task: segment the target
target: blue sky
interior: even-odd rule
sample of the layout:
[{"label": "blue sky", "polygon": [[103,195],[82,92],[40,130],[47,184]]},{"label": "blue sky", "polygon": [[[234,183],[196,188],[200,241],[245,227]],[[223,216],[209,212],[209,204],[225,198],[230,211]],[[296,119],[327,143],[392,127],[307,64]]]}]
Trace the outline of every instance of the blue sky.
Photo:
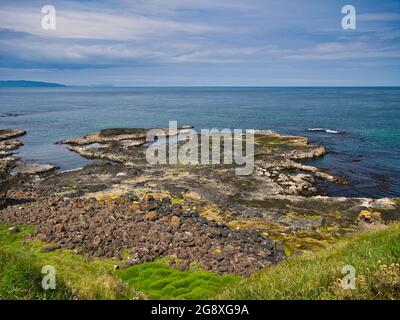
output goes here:
[{"label": "blue sky", "polygon": [[[400,0],[350,0],[346,1],[332,0],[327,1],[313,0],[251,0],[174,0],[48,1],[24,0],[16,1],[2,0],[0,4],[0,79],[22,79],[57,82],[80,85],[157,86],[196,85],[259,86],[327,86],[400,85]],[[57,9],[57,30],[44,30],[41,26],[41,6],[51,4]],[[357,30],[343,30],[341,26],[342,6],[352,4],[357,9]]]}]

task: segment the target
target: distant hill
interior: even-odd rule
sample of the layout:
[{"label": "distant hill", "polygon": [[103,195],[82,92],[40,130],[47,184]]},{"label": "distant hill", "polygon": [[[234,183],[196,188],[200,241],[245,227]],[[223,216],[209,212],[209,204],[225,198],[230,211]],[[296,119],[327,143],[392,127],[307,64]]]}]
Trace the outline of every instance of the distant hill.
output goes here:
[{"label": "distant hill", "polygon": [[14,81],[0,81],[0,87],[66,87],[66,86],[61,84],[55,83],[44,82],[32,81],[21,80],[18,80]]}]

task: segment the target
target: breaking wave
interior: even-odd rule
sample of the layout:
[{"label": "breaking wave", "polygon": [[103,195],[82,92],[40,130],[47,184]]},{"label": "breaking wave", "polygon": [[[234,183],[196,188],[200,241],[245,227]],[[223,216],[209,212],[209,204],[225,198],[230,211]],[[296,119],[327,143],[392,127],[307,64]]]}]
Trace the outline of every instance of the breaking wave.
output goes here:
[{"label": "breaking wave", "polygon": [[338,134],[342,133],[341,131],[332,129],[320,128],[310,128],[308,129],[307,130],[307,131],[312,132],[323,132],[333,134]]}]

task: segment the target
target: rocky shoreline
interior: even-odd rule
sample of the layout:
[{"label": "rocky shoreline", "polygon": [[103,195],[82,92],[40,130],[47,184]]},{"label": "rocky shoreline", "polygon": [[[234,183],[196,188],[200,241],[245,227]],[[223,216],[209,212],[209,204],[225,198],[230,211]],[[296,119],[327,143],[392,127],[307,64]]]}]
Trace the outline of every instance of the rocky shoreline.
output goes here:
[{"label": "rocky shoreline", "polygon": [[[148,129],[106,129],[83,137],[61,141],[72,151],[95,161],[81,169],[67,172],[55,172],[53,166],[28,164],[9,154],[0,156],[0,201],[3,208],[0,213],[0,223],[22,223],[36,226],[38,239],[51,243],[45,250],[66,248],[89,257],[115,258],[120,260],[119,266],[124,267],[166,256],[173,257],[173,267],[185,269],[193,263],[213,272],[247,275],[278,262],[286,256],[322,247],[358,230],[381,227],[400,216],[400,206],[398,201],[391,199],[339,198],[321,196],[318,189],[318,180],[330,183],[349,183],[345,180],[315,167],[305,165],[297,161],[324,156],[325,148],[319,145],[311,145],[305,137],[283,136],[271,131],[255,131],[255,170],[250,176],[237,176],[232,165],[149,165],[145,158],[145,138]],[[0,132],[1,153],[14,150],[21,145],[11,131],[4,130]],[[191,128],[187,125],[177,131]]]},{"label": "rocky shoreline", "polygon": [[21,130],[0,130],[0,208],[4,207],[6,203],[7,193],[9,187],[11,172],[15,165],[18,159],[14,157],[12,151],[17,149],[23,145],[21,141],[14,139],[26,134],[26,132]]}]

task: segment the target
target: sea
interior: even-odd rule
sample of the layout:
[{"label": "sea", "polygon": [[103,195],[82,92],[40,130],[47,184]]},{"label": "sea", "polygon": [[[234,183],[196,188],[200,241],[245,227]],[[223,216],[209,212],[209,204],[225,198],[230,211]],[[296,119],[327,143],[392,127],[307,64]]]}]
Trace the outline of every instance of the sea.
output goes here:
[{"label": "sea", "polygon": [[327,149],[327,154],[322,158],[306,162],[348,179],[351,183],[345,186],[323,185],[323,192],[332,196],[377,197],[400,197],[400,87],[284,87],[204,87],[106,88],[63,87],[59,88],[0,88],[0,129],[24,129],[28,134],[20,139],[25,145],[16,152],[22,159],[57,165],[62,170],[70,170],[85,166],[89,161],[67,150],[66,146],[54,144],[59,140],[79,136],[105,128],[140,127],[167,127],[170,120],[177,120],[179,125],[192,125],[196,128],[264,129],[270,129],[283,134],[301,135],[309,138],[311,142],[323,144]]}]

